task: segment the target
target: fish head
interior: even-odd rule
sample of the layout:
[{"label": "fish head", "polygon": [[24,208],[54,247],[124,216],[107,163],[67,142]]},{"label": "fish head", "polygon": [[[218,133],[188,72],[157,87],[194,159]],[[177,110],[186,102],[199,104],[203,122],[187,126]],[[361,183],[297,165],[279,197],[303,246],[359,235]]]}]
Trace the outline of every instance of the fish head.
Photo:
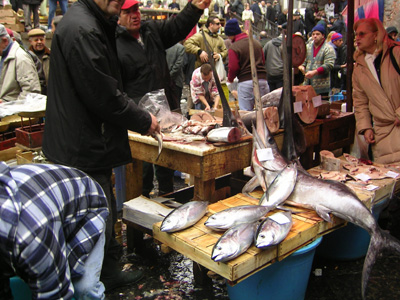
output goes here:
[{"label": "fish head", "polygon": [[265,231],[258,234],[255,239],[255,244],[257,248],[261,248],[270,246],[275,244],[275,233],[271,231]]},{"label": "fish head", "polygon": [[227,213],[226,213],[222,211],[213,214],[205,221],[204,225],[215,230],[222,230],[226,229],[230,227],[232,223],[232,220]]},{"label": "fish head", "polygon": [[234,257],[238,254],[240,250],[239,246],[235,242],[228,240],[222,240],[220,239],[215,245],[212,251],[212,255],[211,258],[216,262],[224,262],[228,261],[233,257]]}]

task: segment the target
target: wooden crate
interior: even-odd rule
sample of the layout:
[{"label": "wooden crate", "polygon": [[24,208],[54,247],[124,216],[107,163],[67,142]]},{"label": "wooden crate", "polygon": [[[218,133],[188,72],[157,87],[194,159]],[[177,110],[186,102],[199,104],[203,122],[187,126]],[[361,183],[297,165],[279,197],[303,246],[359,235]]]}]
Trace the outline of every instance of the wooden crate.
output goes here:
[{"label": "wooden crate", "polygon": [[17,143],[29,149],[33,149],[36,148],[41,147],[43,138],[44,128],[44,124],[38,124],[31,126],[27,126],[19,128],[16,129],[16,143]]},{"label": "wooden crate", "polygon": [[257,248],[253,245],[242,255],[226,263],[214,262],[211,258],[212,249],[222,234],[214,231],[206,227],[204,223],[211,214],[225,209],[231,207],[242,205],[257,205],[258,201],[242,194],[238,194],[227,199],[219,201],[209,206],[207,215],[202,218],[197,224],[185,230],[171,234],[160,231],[161,222],[154,224],[153,229],[154,238],[165,244],[203,266],[227,279],[233,284],[237,283],[274,262],[281,260],[318,237],[344,225],[346,222],[334,217],[333,223],[328,223],[322,220],[313,210],[290,208],[300,213],[293,214],[293,225],[289,234],[283,242],[276,246],[266,250],[262,250]]}]

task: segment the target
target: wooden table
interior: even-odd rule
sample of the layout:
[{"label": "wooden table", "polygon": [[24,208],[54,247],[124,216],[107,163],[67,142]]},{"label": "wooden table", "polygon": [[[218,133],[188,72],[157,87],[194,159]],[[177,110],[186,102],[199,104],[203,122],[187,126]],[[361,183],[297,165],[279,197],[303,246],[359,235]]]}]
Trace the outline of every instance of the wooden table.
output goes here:
[{"label": "wooden table", "polygon": [[158,148],[157,141],[151,137],[129,132],[129,139],[133,160],[133,164],[131,176],[127,175],[127,199],[131,199],[141,195],[142,189],[142,177],[136,174],[142,174],[142,165],[141,161],[145,161],[175,170],[177,170],[194,176],[194,200],[205,200],[211,202],[215,202],[215,179],[220,176],[240,170],[250,165],[252,144],[251,140],[235,144],[217,147],[204,141],[200,142],[194,142],[190,144],[181,144],[173,142],[164,142],[161,154],[157,162]]},{"label": "wooden table", "polygon": [[[258,249],[253,245],[243,254],[235,259],[225,263],[220,263],[214,262],[211,258],[212,249],[221,234],[210,229],[204,225],[205,220],[213,213],[217,212],[230,207],[248,204],[259,204],[256,200],[250,198],[242,194],[239,194],[210,205],[209,210],[206,216],[193,226],[185,230],[171,234],[160,231],[161,222],[154,224],[153,227],[154,238],[160,241],[164,244],[181,253],[199,264],[211,270],[227,279],[233,284],[240,282],[256,272],[270,265],[275,262],[283,259],[301,247],[313,241],[317,238],[331,232],[344,226],[346,222],[333,216],[333,223],[328,223],[322,219],[312,210],[290,207],[293,211],[300,210],[301,212],[293,215],[294,224],[291,231],[284,241],[277,246],[267,250],[262,250]],[[387,199],[392,193],[400,190],[400,179],[385,178],[378,180],[371,180],[371,183],[379,187],[377,190],[371,191],[356,189],[350,185],[364,204],[370,208],[375,204]],[[255,196],[260,197],[262,193],[258,192]],[[317,171],[317,166],[314,171]]]}]

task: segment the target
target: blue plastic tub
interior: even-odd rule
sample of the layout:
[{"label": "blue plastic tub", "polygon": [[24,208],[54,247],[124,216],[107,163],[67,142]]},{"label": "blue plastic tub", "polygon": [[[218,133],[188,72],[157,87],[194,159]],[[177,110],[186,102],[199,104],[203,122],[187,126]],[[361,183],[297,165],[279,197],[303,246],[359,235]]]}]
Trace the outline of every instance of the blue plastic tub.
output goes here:
[{"label": "blue plastic tub", "polygon": [[[32,294],[30,289],[28,285],[20,278],[16,276],[11,278],[10,279],[10,286],[14,300],[28,300],[32,299]],[[75,300],[75,298],[72,298],[72,300]]]},{"label": "blue plastic tub", "polygon": [[[318,248],[316,254],[321,257],[328,259],[341,261],[354,260],[364,257],[366,254],[369,246],[370,236],[367,231],[349,222],[346,226],[324,236],[324,240]],[[388,199],[386,199],[373,206],[372,212],[375,219],[378,220],[380,214],[388,203]]]},{"label": "blue plastic tub", "polygon": [[298,250],[286,258],[263,269],[234,286],[227,284],[227,288],[230,300],[241,300],[245,299],[258,300],[304,300],[316,247],[320,244],[322,237],[321,237],[308,245]]}]

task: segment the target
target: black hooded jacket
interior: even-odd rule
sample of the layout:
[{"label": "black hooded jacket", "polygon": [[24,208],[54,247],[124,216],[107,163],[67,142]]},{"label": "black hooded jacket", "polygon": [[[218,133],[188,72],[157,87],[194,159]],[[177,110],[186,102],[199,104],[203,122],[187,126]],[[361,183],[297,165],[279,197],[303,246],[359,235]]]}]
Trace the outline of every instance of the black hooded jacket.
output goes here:
[{"label": "black hooded jacket", "polygon": [[137,103],[148,92],[163,88],[165,88],[165,92],[169,102],[171,110],[177,108],[179,103],[170,98],[169,92],[172,82],[170,77],[166,59],[166,50],[185,38],[197,23],[203,11],[188,3],[182,11],[175,17],[166,21],[154,21],[150,20],[141,22],[140,33],[144,47],[139,44],[138,40],[130,35],[124,27],[118,27],[117,32],[117,43],[118,57],[120,64],[124,90]]},{"label": "black hooded jacket", "polygon": [[140,108],[123,92],[115,41],[116,19],[112,18],[108,19],[93,0],[80,0],[73,4],[58,26],[52,41],[52,47],[45,126],[43,145],[43,151],[47,158],[53,162],[78,168],[84,171],[102,171],[131,162],[131,157],[127,129],[146,134],[151,124],[151,115]]}]

